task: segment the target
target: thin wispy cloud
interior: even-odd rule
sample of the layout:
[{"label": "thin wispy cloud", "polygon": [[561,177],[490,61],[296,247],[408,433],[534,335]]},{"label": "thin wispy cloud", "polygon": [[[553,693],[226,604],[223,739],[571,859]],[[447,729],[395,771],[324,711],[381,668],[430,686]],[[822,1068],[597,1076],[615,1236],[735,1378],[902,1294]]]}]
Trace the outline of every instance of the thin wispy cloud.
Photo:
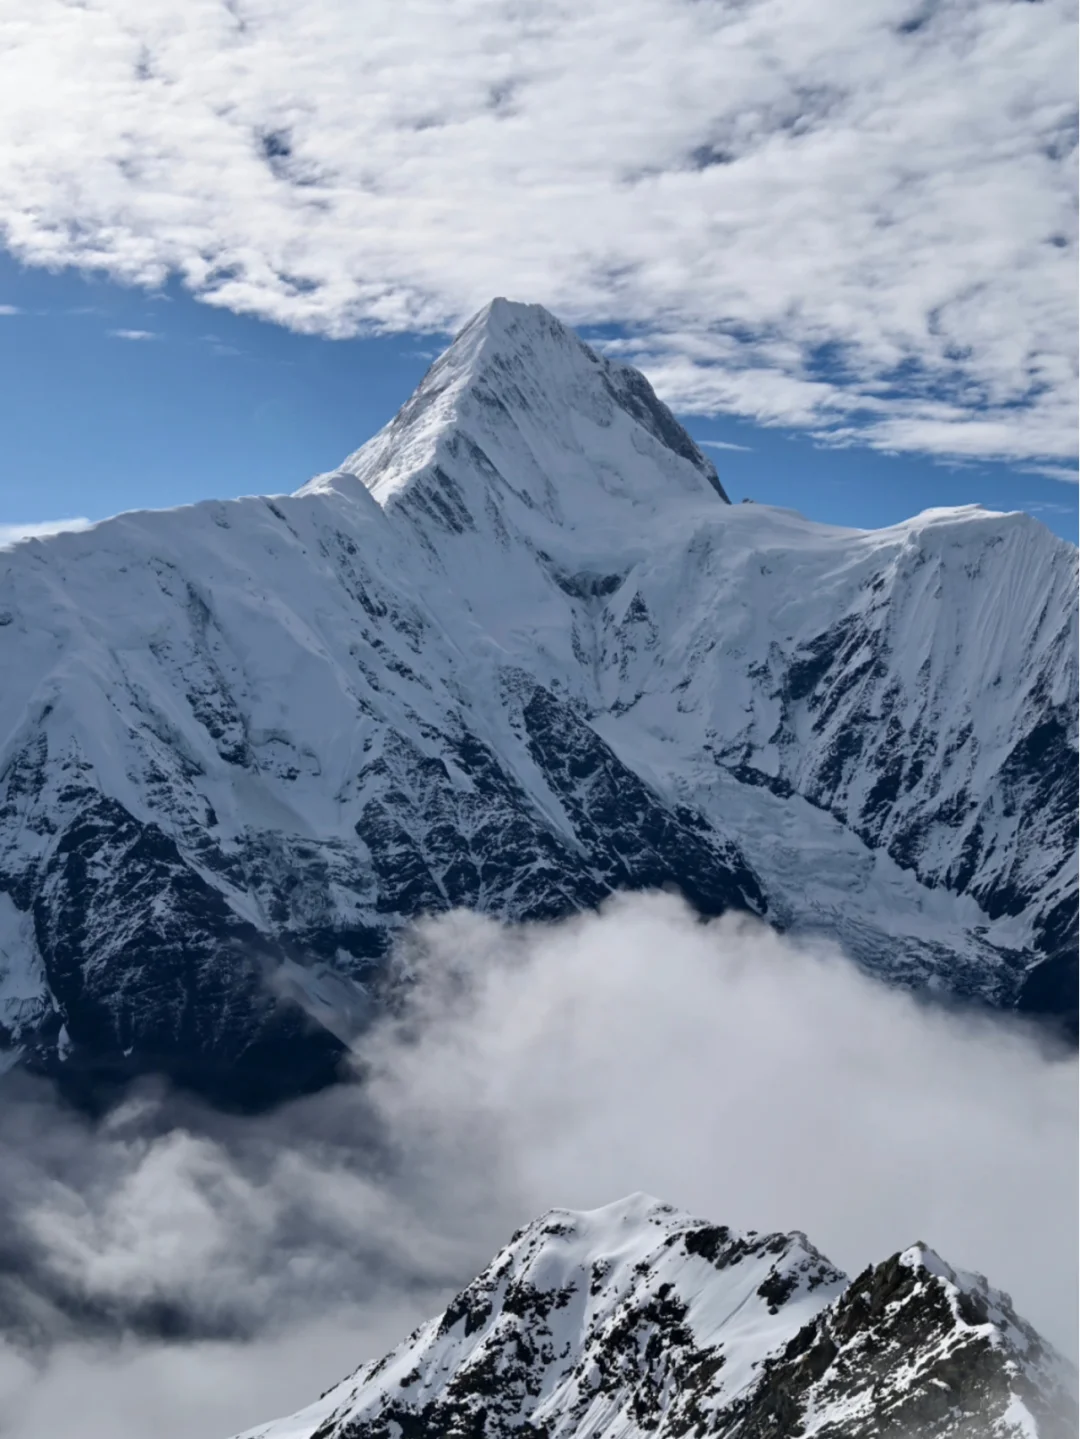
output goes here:
[{"label": "thin wispy cloud", "polygon": [[1023,472],[1037,475],[1064,483],[1076,485],[1080,480],[1080,475],[1076,468],[1067,468],[1061,465],[1045,464],[1020,466]]},{"label": "thin wispy cloud", "polygon": [[745,445],[729,442],[714,440],[696,440],[695,442],[700,446],[727,451],[751,452],[752,447]]},{"label": "thin wispy cloud", "polygon": [[1024,507],[1027,512],[1035,515],[1046,514],[1061,515],[1076,514],[1076,506],[1046,501],[1028,502]]},{"label": "thin wispy cloud", "polygon": [[21,307],[9,304],[0,304],[0,317],[14,316],[22,313]]},{"label": "thin wispy cloud", "polygon": [[83,530],[90,526],[91,521],[83,516],[38,522],[0,524],[0,549],[29,539],[42,538],[62,532]]},{"label": "thin wispy cloud", "polygon": [[225,357],[233,357],[241,355],[242,351],[237,347],[222,340],[214,334],[206,334],[201,338],[214,354]]},{"label": "thin wispy cloud", "polygon": [[153,288],[173,272],[206,301],[320,334],[451,329],[495,293],[544,302],[572,323],[623,326],[631,357],[680,411],[735,414],[898,450],[1044,461],[1075,452],[1075,10],[1067,1],[948,0],[929,8],[909,0],[825,1],[809,10],[801,0],[642,0],[494,5],[488,0],[372,0],[360,10],[346,0],[291,6],[192,0],[179,27],[171,0],[44,0],[6,28],[0,63],[0,207],[7,245],[27,263],[86,265]]},{"label": "thin wispy cloud", "polygon": [[108,331],[110,337],[126,341],[137,342],[152,341],[161,337],[155,332],[139,329],[127,329],[121,328]]}]

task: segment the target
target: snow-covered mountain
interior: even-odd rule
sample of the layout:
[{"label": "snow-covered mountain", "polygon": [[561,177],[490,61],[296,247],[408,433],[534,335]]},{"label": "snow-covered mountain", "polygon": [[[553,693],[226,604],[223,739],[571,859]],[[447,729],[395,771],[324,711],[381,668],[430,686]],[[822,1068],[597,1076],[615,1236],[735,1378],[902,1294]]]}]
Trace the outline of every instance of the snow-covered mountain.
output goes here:
[{"label": "snow-covered mountain", "polygon": [[1075,1373],[981,1276],[955,1271],[921,1243],[848,1280],[800,1234],[744,1234],[696,1220],[642,1194],[591,1212],[553,1211],[525,1228],[446,1309],[379,1361],[367,1364],[300,1413],[250,1430],[240,1439],[511,1439],[795,1439],[866,1439],[870,1434],[946,1439],[1063,1439],[1076,1433]]},{"label": "snow-covered mountain", "polygon": [[293,494],[125,514],[85,530],[21,543],[0,554],[0,1014],[10,1054],[69,1079],[158,1069],[221,1098],[256,1104],[326,1082],[370,1003],[370,982],[395,932],[412,916],[462,905],[518,920],[562,916],[618,889],[675,884],[706,914],[741,906],[784,928],[824,932],[889,980],[1057,1012],[1075,1005],[1076,551],[1027,516],[966,509],[932,512],[873,533],[816,525],[787,510],[729,503],[713,467],[635,371],[602,359],[541,308],[496,301],[469,324],[392,423],[340,467]]}]

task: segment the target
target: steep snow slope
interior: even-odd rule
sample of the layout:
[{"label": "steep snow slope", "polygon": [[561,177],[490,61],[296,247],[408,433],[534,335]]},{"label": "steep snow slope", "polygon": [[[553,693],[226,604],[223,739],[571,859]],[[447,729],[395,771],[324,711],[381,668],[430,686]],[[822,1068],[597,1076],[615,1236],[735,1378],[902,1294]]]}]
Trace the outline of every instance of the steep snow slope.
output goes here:
[{"label": "steep snow slope", "polygon": [[1075,930],[1076,552],[1026,516],[943,510],[877,533],[831,529],[765,506],[730,506],[714,470],[635,371],[603,361],[542,309],[496,301],[465,329],[392,424],[335,470],[295,494],[123,515],[84,531],[21,544],[0,555],[0,1015],[13,1052],[70,1077],[160,1069],[223,1098],[256,1103],[325,1082],[369,1004],[369,981],[396,928],[412,916],[461,904],[516,919],[553,917],[597,902],[616,888],[677,884],[704,913],[746,907],[786,927],[824,931],[885,977],[988,999],[1067,1008],[1069,941]]},{"label": "steep snow slope", "polygon": [[958,1273],[920,1244],[848,1281],[800,1234],[744,1235],[696,1220],[641,1194],[592,1212],[553,1211],[524,1229],[446,1309],[384,1358],[363,1367],[303,1412],[250,1430],[242,1439],[401,1439],[405,1436],[532,1436],[536,1439],[667,1439],[689,1435],[732,1439],[780,1439],[800,1435],[847,1439],[874,1434],[1050,1439],[1075,1433],[1075,1374],[980,1276]]}]

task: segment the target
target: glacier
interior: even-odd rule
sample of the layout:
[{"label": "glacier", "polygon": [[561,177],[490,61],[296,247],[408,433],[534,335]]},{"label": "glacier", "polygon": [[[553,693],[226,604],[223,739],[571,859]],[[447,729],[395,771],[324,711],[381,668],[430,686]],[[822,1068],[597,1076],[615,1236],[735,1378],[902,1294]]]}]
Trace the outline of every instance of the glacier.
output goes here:
[{"label": "glacier", "polygon": [[380,997],[385,957],[403,926],[420,915],[466,906],[513,922],[557,920],[624,889],[678,888],[705,916],[740,908],[789,933],[826,937],[883,980],[960,1001],[1067,1016],[1075,1013],[1076,879],[1077,551],[1028,516],[967,508],[929,511],[889,528],[865,532],[817,524],[790,510],[730,502],[716,470],[636,371],[600,356],[541,307],[496,300],[469,323],[390,424],[338,467],[295,492],[119,515],[84,530],[25,540],[0,551],[0,1031],[6,1057],[84,1091],[154,1071],[224,1102],[255,1107],[330,1083]]}]

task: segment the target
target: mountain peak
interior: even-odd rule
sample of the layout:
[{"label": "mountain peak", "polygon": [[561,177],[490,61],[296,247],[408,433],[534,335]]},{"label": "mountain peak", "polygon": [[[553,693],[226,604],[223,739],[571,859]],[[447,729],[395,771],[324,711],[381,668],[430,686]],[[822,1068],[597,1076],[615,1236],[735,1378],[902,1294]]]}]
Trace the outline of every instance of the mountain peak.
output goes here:
[{"label": "mountain peak", "polygon": [[1011,1311],[953,1303],[940,1281],[907,1263],[920,1245],[849,1281],[799,1233],[743,1234],[693,1217],[641,1193],[591,1211],[552,1210],[518,1231],[483,1273],[385,1358],[364,1366],[302,1413],[248,1432],[242,1439],[385,1439],[392,1434],[478,1434],[505,1439],[527,1433],[558,1439],[672,1439],[684,1435],[764,1435],[792,1439],[808,1430],[856,1439],[880,1413],[889,1432],[945,1437],[995,1433],[1003,1439],[1060,1439],[1075,1421],[1070,1367]]},{"label": "mountain peak", "polygon": [[612,499],[660,507],[678,495],[728,501],[713,465],[656,395],[643,374],[597,353],[543,307],[496,297],[466,324],[392,421],[331,474],[317,477],[301,493],[350,488],[358,479],[384,507],[419,486],[436,510],[462,506],[474,519],[493,491],[509,492],[559,524],[595,517],[596,504]]},{"label": "mountain peak", "polygon": [[490,341],[513,344],[521,337],[528,334],[543,336],[559,344],[583,344],[573,331],[543,305],[495,297],[469,320],[455,339],[456,344],[474,329],[481,330]]},{"label": "mountain peak", "polygon": [[496,297],[469,319],[421,382],[420,391],[424,390],[435,371],[444,379],[449,373],[462,379],[474,379],[486,364],[497,358],[507,359],[520,353],[534,361],[545,350],[558,356],[566,357],[576,349],[588,349],[575,333],[543,306]]}]

